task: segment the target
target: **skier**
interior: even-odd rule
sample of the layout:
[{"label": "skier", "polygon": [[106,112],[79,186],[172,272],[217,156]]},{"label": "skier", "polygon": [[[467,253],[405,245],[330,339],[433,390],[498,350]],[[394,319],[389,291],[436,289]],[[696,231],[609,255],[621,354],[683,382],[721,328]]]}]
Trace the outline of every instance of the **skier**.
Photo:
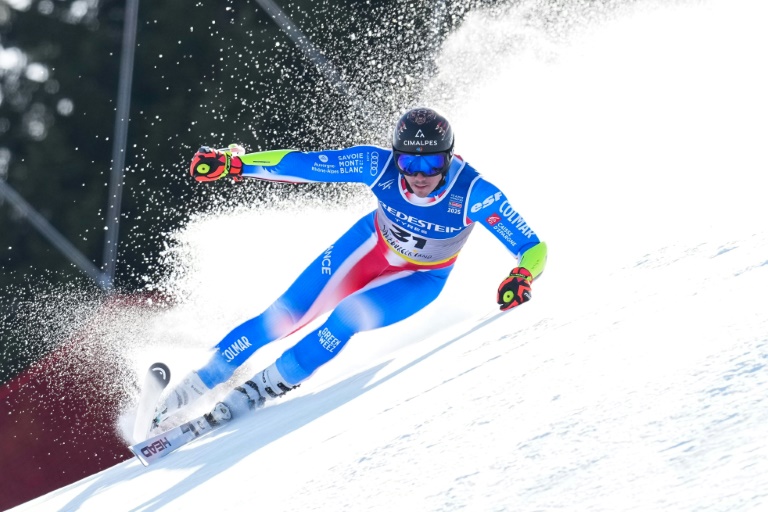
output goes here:
[{"label": "skier", "polygon": [[332,311],[325,322],[283,353],[274,363],[228,393],[213,411],[217,419],[225,419],[263,405],[265,401],[283,395],[307,379],[321,366],[333,359],[355,333],[390,325],[411,316],[432,302],[439,295],[463,246],[476,223],[486,227],[519,261],[498,287],[497,302],[505,311],[531,299],[531,282],[543,271],[548,250],[503,193],[454,152],[454,135],[448,120],[430,108],[415,108],[402,115],[394,129],[392,150],[371,146],[313,152],[282,150],[245,154],[237,145],[223,151],[202,147],[193,158],[190,172],[197,181],[208,182],[230,176],[239,182],[243,177],[295,183],[322,182],[353,182],[366,184],[377,198],[379,207],[360,219],[302,272],[286,292],[262,313],[236,327],[215,346],[210,360],[201,368],[187,375],[159,401],[153,422],[153,432],[164,431],[170,417],[227,379],[260,347],[291,334],[323,314]]}]

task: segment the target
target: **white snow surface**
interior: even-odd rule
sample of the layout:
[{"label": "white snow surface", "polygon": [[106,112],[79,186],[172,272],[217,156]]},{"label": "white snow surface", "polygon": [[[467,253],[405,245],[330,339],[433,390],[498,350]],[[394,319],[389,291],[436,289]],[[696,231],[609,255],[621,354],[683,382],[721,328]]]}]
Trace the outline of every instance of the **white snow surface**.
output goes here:
[{"label": "white snow surface", "polygon": [[[504,190],[551,250],[547,270],[533,285],[533,301],[505,314],[495,313],[495,289],[514,261],[482,227],[475,230],[442,296],[425,310],[395,326],[356,336],[338,357],[289,395],[145,468],[135,458],[18,507],[19,511],[187,510],[342,511],[544,511],[768,511],[768,207],[765,198],[768,130],[765,1],[680,2],[634,11],[577,32],[565,43],[549,43],[545,51],[488,54],[487,43],[516,28],[516,18],[490,20],[474,14],[443,47],[444,72],[481,67],[477,82],[456,106],[428,97],[453,120],[458,152]],[[309,207],[283,211],[243,208],[226,217],[196,218],[179,236],[177,249],[190,266],[174,278],[180,305],[146,321],[158,343],[136,351],[136,372],[156,359],[170,361],[177,376],[200,361],[206,349],[238,322],[258,313],[321,251],[373,204],[365,201],[357,207],[338,210]],[[249,371],[270,363],[294,337],[256,354]],[[223,264],[233,253],[247,255],[249,263],[235,268]],[[266,239],[283,243],[280,253],[261,250]]]}]

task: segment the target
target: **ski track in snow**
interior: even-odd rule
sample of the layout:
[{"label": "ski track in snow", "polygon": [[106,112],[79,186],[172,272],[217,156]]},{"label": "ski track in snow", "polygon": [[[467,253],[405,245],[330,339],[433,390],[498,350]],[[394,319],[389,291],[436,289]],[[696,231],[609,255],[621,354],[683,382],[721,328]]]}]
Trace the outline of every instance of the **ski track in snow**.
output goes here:
[{"label": "ski track in snow", "polygon": [[[355,337],[343,354],[289,396],[186,447],[149,469],[133,459],[21,506],[16,510],[184,510],[208,504],[217,510],[305,511],[310,510],[504,510],[707,511],[768,509],[768,317],[765,294],[768,284],[768,208],[763,200],[768,82],[764,69],[765,29],[758,24],[766,7],[743,0],[655,10],[610,23],[561,50],[559,61],[543,63],[527,55],[501,56],[509,64],[479,87],[462,108],[447,112],[455,121],[460,152],[502,188],[550,246],[551,257],[545,275],[533,285],[533,301],[504,315],[494,315],[494,290],[511,260],[488,234],[476,229],[443,295],[424,312],[393,327]],[[200,265],[187,274],[190,304],[197,294],[246,306],[225,311],[204,327],[191,308],[166,311],[153,328],[160,339],[191,339],[189,365],[231,326],[255,313],[286,286],[304,264],[350,224],[350,212],[316,211],[306,232],[312,252],[287,250],[285,259],[254,261],[254,275],[232,274],[209,263],[248,241],[227,234],[249,225],[255,240],[280,226],[298,226],[298,213],[243,212],[226,219],[200,219],[187,229],[183,240]],[[483,33],[482,19],[471,20],[455,35],[456,40]],[[514,140],[515,155],[500,155],[499,129]],[[277,344],[253,364],[253,370],[285,348]],[[452,60],[470,59],[484,46],[477,42]],[[136,355],[137,372],[149,362]],[[723,32],[713,42],[713,25]]]}]

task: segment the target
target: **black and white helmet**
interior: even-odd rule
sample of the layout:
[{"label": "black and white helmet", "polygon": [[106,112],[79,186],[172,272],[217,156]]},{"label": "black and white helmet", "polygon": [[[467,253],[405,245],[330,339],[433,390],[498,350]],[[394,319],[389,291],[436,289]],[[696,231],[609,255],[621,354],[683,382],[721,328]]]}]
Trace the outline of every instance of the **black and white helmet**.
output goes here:
[{"label": "black and white helmet", "polygon": [[414,108],[405,113],[398,121],[393,134],[393,149],[398,152],[415,154],[448,153],[449,157],[453,155],[454,139],[452,128],[447,119],[432,109],[426,108]]}]

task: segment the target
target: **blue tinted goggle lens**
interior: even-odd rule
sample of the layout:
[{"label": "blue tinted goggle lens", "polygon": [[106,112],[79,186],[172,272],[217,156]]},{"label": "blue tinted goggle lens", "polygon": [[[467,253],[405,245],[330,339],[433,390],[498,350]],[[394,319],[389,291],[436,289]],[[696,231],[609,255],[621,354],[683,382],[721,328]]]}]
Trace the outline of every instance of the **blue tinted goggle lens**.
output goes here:
[{"label": "blue tinted goggle lens", "polygon": [[448,153],[424,154],[412,154],[396,153],[395,158],[396,165],[401,174],[412,176],[418,173],[422,173],[426,176],[434,176],[441,173],[447,168],[448,160]]}]

